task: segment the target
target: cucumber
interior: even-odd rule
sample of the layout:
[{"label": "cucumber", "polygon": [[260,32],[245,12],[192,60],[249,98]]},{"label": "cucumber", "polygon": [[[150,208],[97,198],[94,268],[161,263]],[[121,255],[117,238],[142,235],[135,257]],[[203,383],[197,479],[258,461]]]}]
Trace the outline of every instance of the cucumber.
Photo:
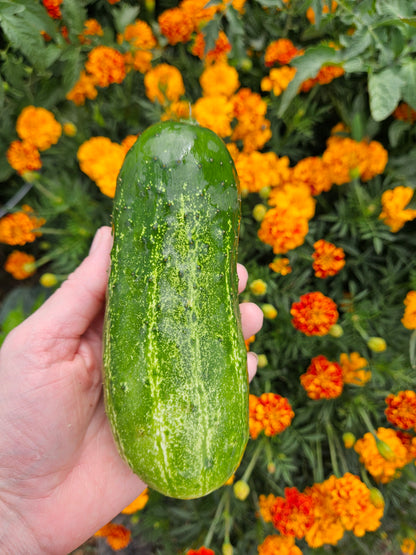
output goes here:
[{"label": "cucumber", "polygon": [[196,124],[185,122],[161,122],[144,131],[127,154],[118,179],[113,211],[114,239],[107,296],[104,337],[104,388],[106,409],[119,452],[134,472],[150,487],[167,496],[183,499],[201,497],[223,485],[233,474],[238,466],[248,439],[248,379],[246,363],[246,349],[241,328],[236,267],[240,209],[237,174],[231,157],[224,143],[215,133]]}]

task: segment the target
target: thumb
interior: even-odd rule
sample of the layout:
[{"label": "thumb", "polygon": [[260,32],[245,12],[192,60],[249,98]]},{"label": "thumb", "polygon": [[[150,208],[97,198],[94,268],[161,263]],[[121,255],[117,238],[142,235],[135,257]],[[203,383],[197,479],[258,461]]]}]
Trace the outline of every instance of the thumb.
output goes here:
[{"label": "thumb", "polygon": [[61,286],[40,308],[36,314],[43,333],[47,333],[54,337],[70,338],[82,336],[103,307],[108,278],[108,271],[110,263],[110,253],[112,245],[112,236],[110,227],[105,226],[98,229],[95,236],[88,255],[80,265],[67,279]]}]

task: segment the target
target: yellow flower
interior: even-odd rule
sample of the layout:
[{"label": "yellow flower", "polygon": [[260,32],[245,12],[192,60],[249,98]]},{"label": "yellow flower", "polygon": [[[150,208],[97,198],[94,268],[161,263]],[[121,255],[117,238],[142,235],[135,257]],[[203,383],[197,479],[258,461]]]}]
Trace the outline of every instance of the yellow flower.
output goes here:
[{"label": "yellow flower", "polygon": [[132,514],[144,508],[149,498],[149,493],[148,488],[145,488],[141,494],[131,503],[122,510],[122,514]]},{"label": "yellow flower", "polygon": [[224,96],[219,95],[215,96],[203,97],[197,100],[192,109],[192,114],[199,123],[201,125],[210,129],[223,138],[231,135],[232,131],[231,127],[232,115],[232,106],[229,100]]},{"label": "yellow flower", "polygon": [[163,63],[156,66],[145,74],[144,81],[146,96],[153,102],[158,102],[163,106],[170,102],[177,102],[185,93],[185,89],[181,73],[176,67],[165,63]]},{"label": "yellow flower", "polygon": [[268,92],[273,91],[274,96],[278,96],[287,88],[289,84],[293,79],[296,73],[296,69],[288,66],[284,66],[280,68],[275,68],[271,69],[269,75],[263,78],[260,85],[262,90]]},{"label": "yellow flower", "polygon": [[267,283],[266,283],[261,279],[256,279],[251,282],[249,288],[253,295],[260,296],[265,294],[267,290]]},{"label": "yellow flower", "polygon": [[57,143],[62,133],[62,125],[57,121],[52,113],[44,108],[32,106],[28,106],[21,111],[16,123],[16,131],[21,139],[30,143],[36,147],[41,151],[45,150]]},{"label": "yellow flower", "polygon": [[292,270],[289,259],[284,257],[275,257],[272,263],[269,264],[269,267],[275,272],[283,276],[287,275],[287,274],[291,273]]},{"label": "yellow flower", "polygon": [[203,72],[200,77],[200,82],[204,96],[211,96],[222,95],[229,97],[237,90],[240,84],[237,70],[233,67],[224,62],[218,62],[208,66]]}]

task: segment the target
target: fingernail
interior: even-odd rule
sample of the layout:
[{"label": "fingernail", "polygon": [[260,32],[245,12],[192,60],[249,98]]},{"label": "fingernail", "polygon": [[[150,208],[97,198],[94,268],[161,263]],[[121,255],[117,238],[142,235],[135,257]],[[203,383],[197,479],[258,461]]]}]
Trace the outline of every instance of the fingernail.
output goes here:
[{"label": "fingernail", "polygon": [[89,253],[90,255],[92,254],[99,248],[102,241],[103,233],[103,229],[99,228],[96,232],[92,243],[90,249]]}]

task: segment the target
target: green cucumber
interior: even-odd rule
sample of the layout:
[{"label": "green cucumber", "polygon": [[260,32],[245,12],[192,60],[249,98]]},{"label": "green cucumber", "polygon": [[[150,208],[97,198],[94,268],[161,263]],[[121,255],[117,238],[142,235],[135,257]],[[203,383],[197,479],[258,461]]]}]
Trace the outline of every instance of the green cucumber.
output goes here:
[{"label": "green cucumber", "polygon": [[238,466],[248,439],[248,381],[245,344],[242,333],[238,300],[237,251],[240,211],[237,174],[231,157],[223,141],[213,132],[196,124],[181,122],[164,122],[152,126],[142,133],[127,155],[119,175],[113,211],[114,239],[108,288],[104,337],[104,386],[106,409],[120,454],[139,477],[150,487],[168,496],[185,499],[203,496],[223,485],[233,474]]}]

